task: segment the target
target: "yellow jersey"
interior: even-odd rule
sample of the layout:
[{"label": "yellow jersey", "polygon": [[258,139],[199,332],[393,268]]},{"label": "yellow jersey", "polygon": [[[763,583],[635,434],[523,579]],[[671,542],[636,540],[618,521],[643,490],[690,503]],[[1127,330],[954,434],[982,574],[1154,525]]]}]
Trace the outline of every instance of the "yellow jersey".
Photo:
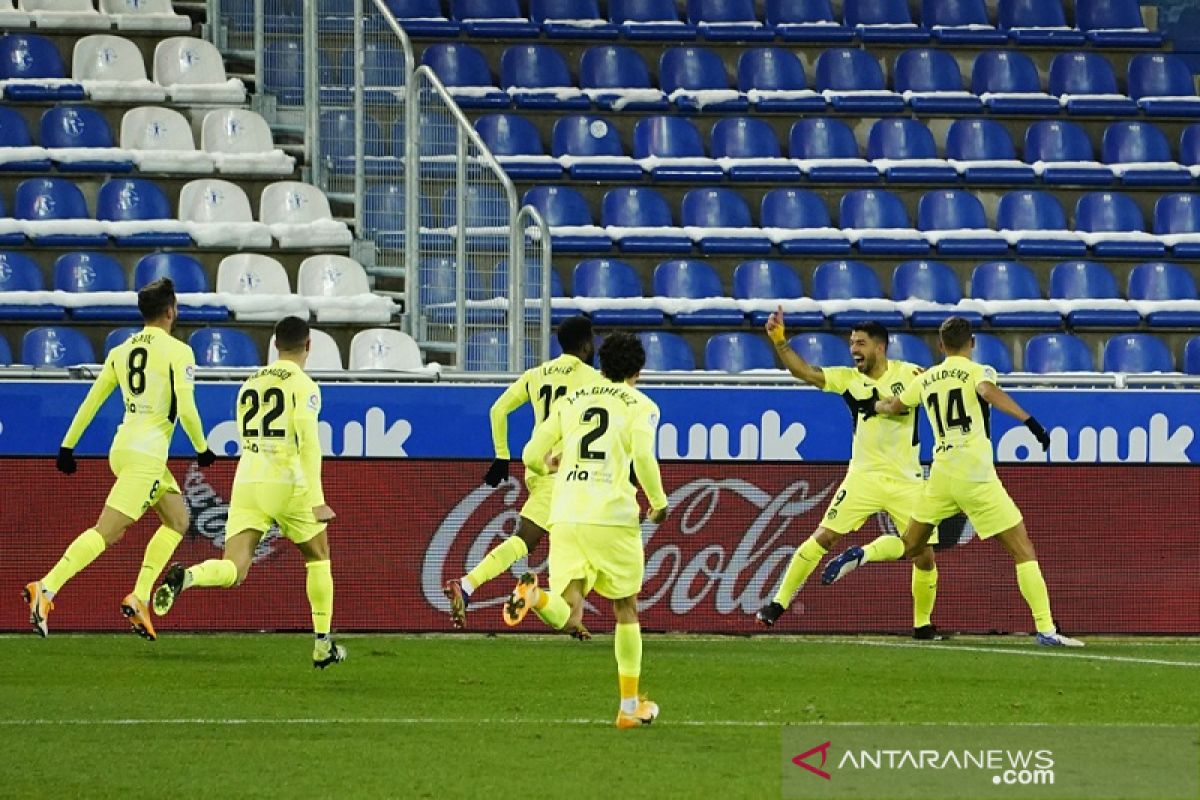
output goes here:
[{"label": "yellow jersey", "polygon": [[600,374],[592,367],[573,355],[563,354],[525,372],[504,391],[491,407],[489,414],[495,454],[496,459],[509,459],[507,416],[524,404],[532,402],[534,417],[534,432],[548,417],[555,402],[581,386],[601,380]]},{"label": "yellow jersey", "polygon": [[978,394],[978,385],[982,382],[996,383],[996,373],[993,367],[974,362],[962,356],[950,356],[918,377],[900,396],[901,402],[910,407],[924,405],[934,431],[933,470],[970,482],[983,482],[997,479],[990,436],[990,406]]},{"label": "yellow jersey", "polygon": [[868,400],[875,391],[881,400],[900,395],[921,371],[917,365],[899,360],[888,360],[886,371],[876,380],[852,367],[823,367],[825,381],[824,390],[842,395],[852,410],[854,435],[848,473],[869,473],[909,480],[923,478],[923,471],[919,462],[918,414],[912,410],[896,416],[877,415],[863,419],[851,402]]},{"label": "yellow jersey", "polygon": [[194,355],[190,347],[162,328],[146,327],[110,351],[97,378],[78,410],[62,442],[63,447],[74,448],[103,403],[116,387],[120,387],[125,413],[112,442],[111,449],[134,451],[165,463],[176,422],[180,422],[191,443],[198,453],[208,448],[194,397]]}]

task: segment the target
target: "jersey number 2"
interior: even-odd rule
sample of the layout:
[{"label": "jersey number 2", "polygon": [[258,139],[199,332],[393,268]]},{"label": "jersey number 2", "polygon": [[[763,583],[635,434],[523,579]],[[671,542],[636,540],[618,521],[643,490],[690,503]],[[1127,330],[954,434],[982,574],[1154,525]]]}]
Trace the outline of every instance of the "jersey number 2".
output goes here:
[{"label": "jersey number 2", "polygon": [[606,452],[591,449],[592,445],[607,432],[609,425],[609,414],[606,408],[600,407],[591,407],[584,411],[582,418],[583,423],[589,423],[596,419],[596,427],[584,434],[580,441],[580,451],[579,456],[580,460],[602,461],[606,459]]},{"label": "jersey number 2", "polygon": [[[258,391],[248,390],[243,394],[241,402],[244,409],[242,417],[242,435],[246,438],[256,438],[260,436],[267,438],[283,438],[287,434],[284,429],[271,427],[273,423],[283,414],[285,402],[284,392],[279,387],[272,387],[263,392],[260,398]],[[260,409],[265,410],[261,422],[262,426],[261,435],[257,428],[251,427]]]},{"label": "jersey number 2", "polygon": [[946,428],[958,428],[964,435],[970,432],[972,421],[966,411],[962,388],[954,388],[947,393],[947,405],[944,425],[937,395],[930,395],[927,401],[930,413],[938,429],[939,437],[944,437]]}]

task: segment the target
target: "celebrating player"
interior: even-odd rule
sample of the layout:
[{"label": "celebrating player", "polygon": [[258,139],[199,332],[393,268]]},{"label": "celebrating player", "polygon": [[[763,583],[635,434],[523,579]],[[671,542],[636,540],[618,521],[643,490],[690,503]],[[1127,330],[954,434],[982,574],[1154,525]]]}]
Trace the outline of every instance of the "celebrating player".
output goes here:
[{"label": "celebrating player", "polygon": [[75,415],[61,445],[56,465],[67,476],[77,471],[73,449],[108,396],[119,385],[125,411],[110,448],[109,463],[116,480],[95,525],[75,538],[56,565],[39,581],[29,583],[24,590],[32,627],[43,637],[48,635],[47,618],[62,587],[120,538],[151,507],[162,522],[148,544],[134,589],[119,605],[135,633],[153,642],[157,637],[147,607],[153,584],[189,526],[188,511],[177,482],[167,466],[168,447],[178,418],[197,454],[197,463],[206,468],[216,459],[208,447],[194,399],[194,357],[190,347],[170,335],[178,314],[174,285],[168,278],[145,285],[138,293],[138,307],[145,321],[145,327],[109,353],[99,375]]},{"label": "celebrating player", "polygon": [[[872,515],[887,511],[899,531],[904,529],[924,487],[923,473],[919,460],[917,414],[906,412],[897,416],[877,416],[873,405],[882,396],[897,396],[921,370],[917,365],[887,358],[888,333],[880,323],[868,322],[852,327],[848,344],[856,367],[815,368],[788,346],[781,308],[766,322],[766,331],[785,367],[799,380],[821,389],[840,394],[848,405],[853,424],[853,448],[847,472],[818,528],[797,548],[773,601],[757,612],[756,620],[769,629],[783,615],[795,595],[823,557],[844,534],[858,530]],[[930,619],[936,596],[937,574],[932,548],[925,544],[913,558],[912,587],[915,639],[941,639]]]},{"label": "celebrating player", "polygon": [[[563,352],[560,356],[528,370],[502,393],[489,410],[495,458],[484,479],[489,486],[497,486],[509,477],[508,415],[527,402],[533,405],[535,433],[549,416],[557,401],[580,386],[598,381],[600,375],[590,366],[593,356],[593,331],[591,321],[581,315],[562,321],[556,335]],[[452,623],[455,628],[463,628],[470,595],[484,584],[506,571],[518,560],[534,549],[547,533],[553,478],[527,472],[525,478],[529,496],[520,513],[520,518],[516,533],[494,548],[465,577],[447,582],[443,591],[450,602]]]},{"label": "celebrating player", "polygon": [[581,619],[584,597],[593,589],[612,602],[616,622],[614,641],[621,701],[616,726],[624,729],[651,723],[658,716],[658,705],[637,694],[643,649],[636,607],[645,567],[635,486],[629,479],[631,463],[650,503],[649,519],[656,524],[665,520],[668,505],[654,451],[659,413],[656,404],[634,387],[645,361],[644,347],[634,335],[624,332],[611,334],[599,348],[602,379],[565,396],[525,446],[522,457],[528,471],[541,475],[556,471],[550,511],[549,590],[539,589],[536,575],[524,574],[504,607],[504,620],[510,626],[519,624],[531,608],[549,626],[560,630]]},{"label": "celebrating player", "polygon": [[924,405],[936,435],[933,464],[923,492],[902,539],[886,535],[863,547],[851,547],[830,562],[823,573],[822,582],[830,585],[865,562],[890,561],[920,553],[936,524],[961,510],[966,514],[981,540],[995,536],[1014,559],[1019,588],[1032,613],[1040,645],[1082,647],[1083,643],[1057,632],[1053,620],[1047,588],[1021,514],[996,475],[990,438],[990,405],[1023,422],[1045,451],[1051,442],[1045,428],[997,385],[995,369],[970,360],[975,341],[967,319],[951,316],[940,327],[940,345],[947,358],[912,382],[898,397],[889,397],[874,404],[876,413],[889,416],[905,413],[917,405]]},{"label": "celebrating player", "polygon": [[321,452],[317,429],[322,396],[318,387],[303,371],[311,344],[308,323],[291,315],[279,321],[274,329],[279,358],[272,364],[257,371],[242,385],[237,400],[241,439],[241,455],[235,476],[227,521],[224,559],[212,559],[185,569],[180,563],[173,564],[154,596],[154,612],[165,616],[183,590],[194,587],[232,587],[243,583],[261,538],[274,522],[300,550],[306,562],[306,589],[312,613],[315,642],[312,656],[314,667],[323,668],[346,659],[346,649],[332,640],[330,633],[334,591],[326,524],[336,516],[324,499],[321,477]]}]

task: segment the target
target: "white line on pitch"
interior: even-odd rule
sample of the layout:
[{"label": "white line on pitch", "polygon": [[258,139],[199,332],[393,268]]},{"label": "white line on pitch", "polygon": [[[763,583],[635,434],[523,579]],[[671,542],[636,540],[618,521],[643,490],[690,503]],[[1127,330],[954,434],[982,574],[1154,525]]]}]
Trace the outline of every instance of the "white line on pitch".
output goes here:
[{"label": "white line on pitch", "polygon": [[1032,648],[986,647],[948,644],[905,642],[891,642],[866,640],[836,642],[840,644],[856,644],[860,646],[911,649],[934,649],[944,651],[963,651],[981,653],[1038,657],[1061,658],[1185,667],[1200,668],[1200,662],[1184,661],[1070,651],[1060,648]]},{"label": "white line on pitch", "polygon": [[[378,718],[193,718],[59,719],[0,719],[0,727],[135,726],[176,726],[180,725],[235,726],[280,725],[290,726],[361,725],[505,725],[610,726],[611,720],[580,718],[540,719],[512,717],[495,718],[382,717]],[[1142,728],[1177,727],[1169,724],[1147,723],[1063,723],[941,722],[935,721],[902,723],[879,721],[857,722],[853,721],[737,720],[687,720],[665,719],[663,725],[693,727],[734,727],[761,728],[795,726],[879,726],[996,727],[1137,727]]]}]

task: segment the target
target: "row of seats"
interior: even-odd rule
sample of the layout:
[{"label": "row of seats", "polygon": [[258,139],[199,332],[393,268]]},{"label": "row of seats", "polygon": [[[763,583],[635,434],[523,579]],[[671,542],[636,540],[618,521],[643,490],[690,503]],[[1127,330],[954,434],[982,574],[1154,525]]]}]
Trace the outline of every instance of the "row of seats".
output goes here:
[{"label": "row of seats", "polygon": [[837,23],[829,0],[766,0],[764,19],[758,17],[753,0],[687,0],[685,21],[680,19],[675,0],[608,0],[608,19],[602,17],[596,0],[530,0],[528,16],[522,13],[516,0],[450,0],[450,18],[446,17],[440,0],[385,0],[388,7],[410,35],[446,38],[461,32],[471,36],[509,38],[546,36],[554,38],[583,39],[618,38],[678,41],[699,38],[715,41],[764,41],[778,37],[786,41],[845,42],[858,38],[865,42],[920,42],[932,39],[943,43],[1002,44],[1010,40],[1018,43],[1069,45],[1087,41],[1099,46],[1150,47],[1162,45],[1162,33],[1146,29],[1136,0],[1079,0],[1074,5],[1076,27],[1068,27],[1063,5],[1057,0],[999,0],[995,25],[989,17],[984,0],[922,0],[920,25],[915,24],[906,0],[843,0],[841,24]]},{"label": "row of seats", "polygon": [[44,111],[38,124],[39,134],[36,145],[22,115],[16,109],[0,107],[0,171],[42,171],[123,173],[135,169],[146,172],[273,174],[292,174],[296,161],[275,146],[269,125],[261,115],[248,109],[230,108],[211,110],[204,117],[201,128],[202,152],[196,149],[190,122],[179,111],[158,107],[138,107],[126,111],[121,121],[119,149],[104,115],[91,106],[55,106]]},{"label": "row of seats", "polygon": [[244,103],[245,87],[240,79],[226,77],[223,56],[210,42],[190,37],[170,37],[157,42],[153,59],[153,81],[148,80],[141,52],[134,43],[121,37],[106,35],[87,36],[77,41],[73,53],[72,78],[68,80],[64,63],[54,43],[44,36],[22,33],[0,35],[0,88],[4,99],[16,102],[71,101],[84,99],[147,102],[160,102],[167,99],[179,103]]},{"label": "row of seats", "polygon": [[[78,328],[48,326],[31,329],[23,337],[17,364],[35,367],[60,368],[97,363],[96,353],[89,340]],[[400,331],[384,327],[359,331],[350,343],[349,370],[403,370],[420,369],[423,365],[420,351],[413,338]],[[210,327],[194,331],[187,340],[200,367],[239,368],[264,366],[257,344],[244,332],[234,328]],[[312,343],[306,368],[312,370],[344,370],[341,353],[335,341],[324,331],[310,329]],[[106,337],[104,355],[138,331],[141,327],[125,327],[110,332]],[[14,364],[7,342],[0,336],[0,366]],[[278,356],[273,336],[267,354],[268,364]]]},{"label": "row of seats", "polygon": [[1200,116],[1200,104],[1189,69],[1181,57],[1170,53],[1141,54],[1129,59],[1126,78],[1127,95],[1119,95],[1114,70],[1102,54],[1066,52],[1056,56],[1048,77],[1048,94],[1030,57],[1015,51],[983,51],[975,59],[967,92],[956,60],[947,52],[927,49],[906,51],[895,58],[891,90],[887,87],[881,63],[867,51],[851,48],[825,49],[816,59],[812,92],[797,54],[780,48],[745,49],[739,56],[735,89],[716,50],[698,47],[666,48],[659,59],[657,83],[653,83],[646,63],[632,47],[600,45],[583,52],[577,85],[560,50],[548,45],[512,45],[500,58],[501,85],[497,88],[486,58],[477,48],[465,43],[442,43],[428,46],[421,55],[421,64],[430,65],[463,108],[517,107],[564,109],[604,108],[638,110],[673,107],[683,111],[734,112],[754,107],[762,111],[815,111],[828,106],[837,111],[867,113],[900,113],[906,110],[969,113],[984,110],[1004,114],[1056,114],[1065,109],[1068,113]]},{"label": "row of seats", "polygon": [[91,30],[116,28],[120,30],[164,32],[191,30],[192,24],[189,18],[174,11],[171,0],[99,0],[99,8],[90,0],[16,0],[16,9],[10,0],[0,0],[0,30],[34,26],[40,29],[59,29],[63,28]]},{"label": "row of seats", "polygon": [[259,221],[254,221],[248,197],[240,186],[224,180],[200,179],[185,184],[180,191],[177,216],[173,214],[167,197],[155,183],[144,179],[114,178],[99,187],[94,218],[88,210],[84,195],[76,184],[61,178],[30,178],[18,184],[11,218],[0,197],[0,246],[34,245],[84,247],[125,246],[269,247],[273,240],[281,247],[347,247],[353,237],[344,223],[333,219],[327,198],[318,187],[287,180],[265,186],[259,199]]}]

